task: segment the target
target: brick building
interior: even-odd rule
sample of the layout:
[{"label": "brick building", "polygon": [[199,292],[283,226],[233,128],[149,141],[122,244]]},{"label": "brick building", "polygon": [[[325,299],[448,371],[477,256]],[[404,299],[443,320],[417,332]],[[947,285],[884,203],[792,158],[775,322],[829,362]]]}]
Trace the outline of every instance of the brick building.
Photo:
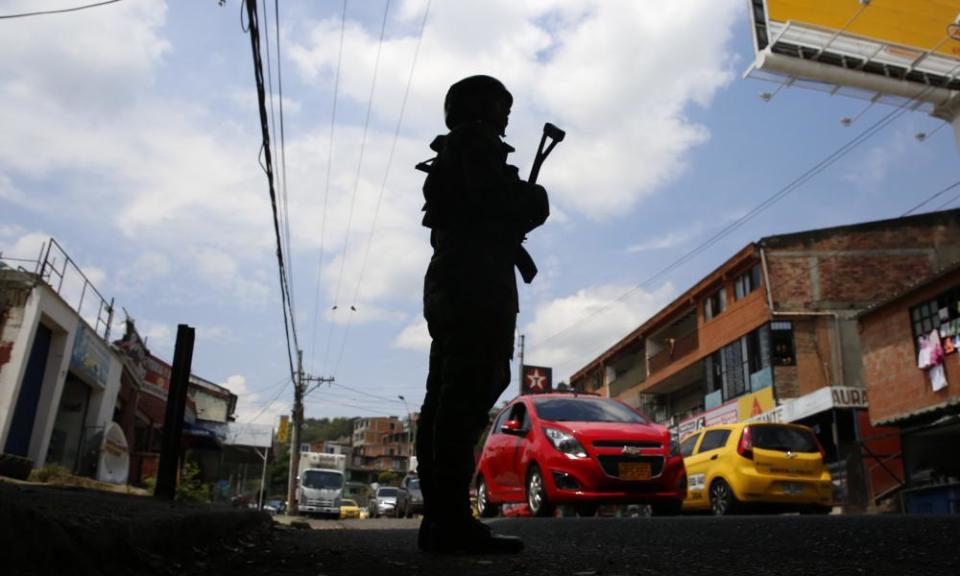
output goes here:
[{"label": "brick building", "polygon": [[[903,504],[907,511],[953,513],[959,512],[957,503],[960,498],[960,356],[957,350],[960,339],[960,265],[954,265],[935,277],[909,287],[890,299],[863,313],[860,319],[865,384],[870,398],[870,418],[875,425],[895,426],[901,435],[904,479],[908,489],[903,492]],[[922,368],[924,337],[928,346],[936,339],[944,352],[939,366],[945,381],[939,382],[934,372],[937,367]]]},{"label": "brick building", "polygon": [[873,475],[871,466],[860,466],[861,450],[857,439],[876,434],[867,419],[858,314],[921,278],[930,278],[944,267],[960,259],[960,209],[909,217],[766,237],[741,249],[643,324],[570,377],[574,388],[618,398],[645,411],[654,419],[675,428],[681,435],[704,425],[757,418],[800,422],[811,426],[819,436],[838,479],[849,476],[851,491],[845,499],[852,509],[865,506],[869,497],[879,498],[898,484],[890,478],[875,486],[864,478]]},{"label": "brick building", "polygon": [[380,472],[392,472],[400,476],[407,473],[410,459],[413,454],[413,445],[411,436],[400,418],[392,417],[359,418],[355,420],[352,437],[352,453],[348,466],[351,480],[369,482],[376,481]]}]

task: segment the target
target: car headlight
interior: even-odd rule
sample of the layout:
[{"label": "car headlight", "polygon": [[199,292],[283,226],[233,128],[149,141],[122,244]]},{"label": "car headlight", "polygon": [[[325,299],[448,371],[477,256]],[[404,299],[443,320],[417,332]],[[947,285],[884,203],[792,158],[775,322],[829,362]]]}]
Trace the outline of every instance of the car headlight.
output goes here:
[{"label": "car headlight", "polygon": [[581,444],[575,437],[570,434],[554,428],[544,428],[544,433],[557,450],[572,458],[583,458],[587,457],[587,453]]},{"label": "car headlight", "polygon": [[680,445],[679,434],[671,431],[670,436],[670,456],[676,456],[680,455]]}]

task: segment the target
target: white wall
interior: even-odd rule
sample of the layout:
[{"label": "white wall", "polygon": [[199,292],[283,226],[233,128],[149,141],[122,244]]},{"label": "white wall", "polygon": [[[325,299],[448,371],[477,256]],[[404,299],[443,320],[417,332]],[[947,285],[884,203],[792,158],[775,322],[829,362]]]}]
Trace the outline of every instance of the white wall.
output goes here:
[{"label": "white wall", "polygon": [[[68,370],[76,332],[82,321],[76,312],[45,284],[37,284],[31,291],[24,306],[11,311],[3,336],[5,341],[16,332],[10,361],[0,371],[0,450],[6,444],[24,375],[38,327],[41,323],[51,330],[52,337],[28,452],[35,466],[42,466],[45,462]],[[119,390],[122,367],[119,359],[110,347],[104,344],[111,357],[106,386],[92,385],[86,426],[105,426],[111,421]]]},{"label": "white wall", "polygon": [[[74,332],[79,321],[78,315],[58,296],[44,284],[38,284],[31,291],[24,306],[18,310],[11,310],[11,318],[20,313],[19,324],[11,353],[11,360],[0,373],[0,423],[2,427],[0,438],[0,448],[6,444],[23,379],[38,327],[41,322],[53,332],[28,452],[28,456],[39,466],[44,461],[70,358]],[[7,328],[14,329],[12,324]]]}]

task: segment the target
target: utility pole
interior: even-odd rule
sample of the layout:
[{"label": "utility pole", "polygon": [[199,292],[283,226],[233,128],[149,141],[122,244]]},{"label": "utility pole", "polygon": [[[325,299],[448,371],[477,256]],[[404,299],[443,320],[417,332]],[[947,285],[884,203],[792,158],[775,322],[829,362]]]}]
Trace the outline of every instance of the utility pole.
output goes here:
[{"label": "utility pole", "polygon": [[314,377],[304,374],[302,363],[302,350],[297,350],[297,370],[294,385],[294,403],[291,418],[292,429],[291,433],[287,501],[287,515],[298,515],[297,487],[300,458],[300,440],[304,414],[303,401],[308,383],[331,383],[336,380],[332,377]]},{"label": "utility pole", "polygon": [[520,337],[519,356],[518,379],[519,390],[519,394],[523,394],[523,376],[524,357],[525,335],[521,334]]}]

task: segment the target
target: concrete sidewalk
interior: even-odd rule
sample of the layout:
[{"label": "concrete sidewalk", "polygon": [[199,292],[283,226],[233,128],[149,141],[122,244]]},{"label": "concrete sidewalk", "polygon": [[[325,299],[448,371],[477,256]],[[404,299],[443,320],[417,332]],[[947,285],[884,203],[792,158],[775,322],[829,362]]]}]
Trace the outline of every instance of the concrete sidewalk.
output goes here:
[{"label": "concrete sidewalk", "polygon": [[0,481],[0,572],[6,575],[21,574],[68,574],[89,575],[112,574],[158,574],[175,573],[180,562],[203,563],[206,548],[228,545],[244,545],[244,537],[270,530],[272,519],[265,513],[219,505],[168,503],[148,497],[78,488]]}]

